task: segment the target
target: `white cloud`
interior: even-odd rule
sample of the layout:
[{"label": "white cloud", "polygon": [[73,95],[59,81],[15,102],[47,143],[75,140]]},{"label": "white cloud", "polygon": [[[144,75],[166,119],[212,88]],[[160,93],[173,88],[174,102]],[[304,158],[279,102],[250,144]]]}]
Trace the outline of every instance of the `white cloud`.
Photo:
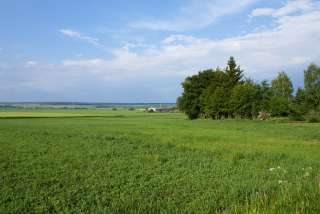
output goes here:
[{"label": "white cloud", "polygon": [[66,36],[73,38],[75,38],[86,42],[95,46],[101,47],[104,46],[100,43],[98,38],[91,37],[83,34],[77,31],[69,29],[60,29],[59,32]]},{"label": "white cloud", "polygon": [[[90,70],[99,71],[98,73],[107,75],[111,72],[116,73],[136,74],[148,72],[181,74],[185,75],[193,73],[201,69],[217,66],[225,66],[226,59],[231,55],[235,56],[251,76],[261,78],[269,78],[281,69],[288,69],[288,73],[299,65],[303,66],[314,61],[319,63],[320,55],[320,49],[315,48],[315,44],[319,44],[320,40],[320,10],[312,9],[314,10],[307,10],[301,9],[302,13],[284,16],[279,16],[276,20],[275,27],[271,29],[264,29],[260,31],[241,36],[218,40],[196,38],[191,36],[183,35],[173,35],[166,38],[162,41],[159,48],[147,48],[141,53],[134,52],[128,48],[120,49],[113,51],[114,56],[111,60],[101,59],[77,60],[65,61],[63,65],[80,67]],[[288,8],[288,3],[277,11],[286,11],[282,8]]]},{"label": "white cloud", "polygon": [[270,8],[258,8],[252,11],[251,16],[252,17],[263,16],[267,16],[280,17],[290,15],[295,13],[311,11],[317,9],[317,3],[311,0],[290,0],[285,3],[284,6],[278,9]]},{"label": "white cloud", "polygon": [[129,26],[133,28],[137,28],[153,30],[178,31],[188,30],[193,29],[197,29],[209,26],[215,22],[220,18],[224,16],[233,14],[238,13],[259,0],[202,0],[200,4],[198,0],[194,0],[190,2],[192,3],[182,8],[181,8],[177,17],[166,20],[149,20],[137,21],[129,24]]},{"label": "white cloud", "polygon": [[[155,100],[162,95],[164,100],[174,101],[175,97],[179,95],[179,83],[187,75],[193,74],[200,70],[217,66],[224,67],[229,56],[234,55],[247,74],[255,79],[273,78],[278,71],[284,70],[292,76],[298,70],[302,75],[302,69],[312,62],[320,63],[320,49],[316,47],[320,42],[320,8],[315,6],[311,9],[303,9],[307,7],[301,5],[302,9],[294,9],[299,12],[290,13],[282,11],[292,11],[284,8],[288,8],[288,3],[279,8],[273,9],[272,14],[285,14],[274,17],[272,27],[267,27],[245,35],[222,39],[199,38],[182,34],[169,36],[153,46],[138,44],[126,44],[121,48],[113,50],[113,57],[108,59],[102,58],[95,58],[67,59],[58,64],[50,66],[38,63],[31,67],[23,69],[15,74],[8,67],[0,72],[0,79],[11,81],[11,88],[2,83],[2,87],[17,90],[18,81],[25,88],[33,88],[37,91],[43,90],[51,92],[56,91],[63,94],[68,89],[76,94],[90,92],[89,98],[93,96],[104,96],[97,93],[110,94],[110,97],[122,90],[121,94],[117,94],[117,98],[123,96],[124,102],[127,96],[130,101],[134,101],[132,97],[150,90],[149,98]],[[66,31],[70,36],[77,37],[80,35]],[[133,50],[136,46],[144,48],[137,50]],[[269,12],[260,12],[261,15]],[[24,75],[27,70],[29,75]],[[158,92],[152,91],[159,88]]]}]

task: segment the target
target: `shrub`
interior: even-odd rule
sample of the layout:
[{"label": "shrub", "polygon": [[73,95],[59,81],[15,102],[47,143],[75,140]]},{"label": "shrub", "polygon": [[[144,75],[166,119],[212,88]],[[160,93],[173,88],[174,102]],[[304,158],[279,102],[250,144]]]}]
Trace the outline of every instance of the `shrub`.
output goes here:
[{"label": "shrub", "polygon": [[306,120],[311,123],[316,123],[320,122],[320,111],[311,110],[306,116]]},{"label": "shrub", "polygon": [[288,116],[290,112],[290,107],[289,109],[290,103],[288,99],[288,98],[280,96],[275,96],[271,98],[271,110],[272,116]]},{"label": "shrub", "polygon": [[128,110],[130,111],[134,111],[136,109],[132,107],[131,106]]},{"label": "shrub", "polygon": [[304,121],[305,119],[303,115],[301,113],[297,112],[292,112],[291,114],[290,112],[289,118],[290,120],[295,121]]},{"label": "shrub", "polygon": [[115,108],[112,108],[113,111],[117,111],[117,108],[113,107]]}]

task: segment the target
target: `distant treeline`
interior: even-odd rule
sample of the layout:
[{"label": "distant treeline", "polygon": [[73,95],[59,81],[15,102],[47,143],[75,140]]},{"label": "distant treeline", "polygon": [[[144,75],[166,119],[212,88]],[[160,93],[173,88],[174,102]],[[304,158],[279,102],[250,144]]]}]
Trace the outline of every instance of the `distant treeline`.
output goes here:
[{"label": "distant treeline", "polygon": [[189,119],[204,118],[222,119],[223,118],[246,118],[251,119],[259,117],[266,120],[269,116],[276,117],[289,117],[294,120],[306,120],[315,121],[320,120],[320,67],[312,63],[304,72],[304,88],[297,89],[295,95],[291,80],[285,72],[280,72],[276,78],[269,83],[268,81],[257,83],[250,79],[246,79],[241,68],[236,63],[235,58],[231,57],[230,58],[225,69],[218,68],[201,71],[197,74],[186,78],[182,85],[184,90],[182,96],[178,97],[177,104],[179,110],[185,112]]},{"label": "distant treeline", "polygon": [[155,107],[159,107],[168,108],[176,106],[176,104],[174,103],[99,103],[77,102],[5,102],[1,103],[0,101],[0,109],[3,108],[25,108],[40,109],[44,108],[65,109],[87,109],[98,108],[96,109],[105,108],[138,108]]}]

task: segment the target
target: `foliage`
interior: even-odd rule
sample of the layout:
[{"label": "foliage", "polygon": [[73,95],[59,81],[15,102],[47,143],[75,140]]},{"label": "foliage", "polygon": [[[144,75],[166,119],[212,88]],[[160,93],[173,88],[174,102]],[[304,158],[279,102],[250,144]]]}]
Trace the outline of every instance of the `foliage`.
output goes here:
[{"label": "foliage", "polygon": [[274,116],[288,116],[290,112],[290,108],[289,107],[290,103],[288,99],[286,97],[280,96],[273,96],[271,99],[271,115]]},{"label": "foliage", "polygon": [[182,84],[184,91],[182,97],[178,99],[178,103],[179,109],[186,113],[188,115],[189,119],[195,119],[201,116],[201,106],[200,97],[203,92],[210,84],[213,78],[213,70],[204,70],[206,71],[199,72],[198,75],[194,75],[190,77],[187,77],[185,81]]},{"label": "foliage", "polygon": [[320,111],[311,110],[311,112],[310,110],[306,116],[306,120],[311,123],[316,123],[320,122]]},{"label": "foliage", "polygon": [[202,103],[204,107],[204,113],[205,117],[210,117],[214,119],[220,119],[224,117],[227,117],[228,113],[228,103],[225,97],[226,97],[226,90],[222,87],[213,88],[215,87],[209,87],[204,93],[202,96]]},{"label": "foliage", "polygon": [[314,110],[317,109],[319,109],[320,105],[320,67],[314,64],[311,64],[304,73],[305,90],[306,102],[308,106]]},{"label": "foliage", "polygon": [[273,81],[272,79],[271,89],[273,93],[273,96],[270,101],[270,107],[272,116],[288,116],[290,113],[290,99],[292,96],[293,91],[293,87],[292,83],[290,79],[285,72],[280,72],[277,77]]},{"label": "foliage", "polygon": [[[177,100],[178,102],[179,109],[186,113],[189,119],[195,119],[203,116],[208,117],[219,119],[223,117],[228,117],[233,113],[230,110],[228,100],[226,100],[231,94],[233,87],[237,85],[242,83],[243,72],[240,68],[236,63],[233,57],[229,58],[228,65],[224,71],[219,68],[202,71],[197,74],[187,78],[182,84],[184,90],[182,96]],[[221,95],[223,98],[222,100]]]},{"label": "foliage", "polygon": [[272,80],[272,83],[271,88],[275,96],[285,97],[289,99],[292,95],[293,91],[293,86],[291,81],[287,74],[284,72],[280,72],[277,77],[276,79]]},{"label": "foliage", "polygon": [[305,90],[299,87],[294,98],[291,103],[290,110],[290,118],[293,120],[301,121],[305,119],[304,116],[308,111],[308,109],[306,105]]},{"label": "foliage", "polygon": [[280,72],[274,80],[272,80],[271,85],[267,81],[263,81],[259,84],[250,79],[244,80],[243,70],[237,64],[234,58],[230,56],[226,68],[222,70],[220,68],[201,71],[196,75],[187,78],[182,84],[184,90],[182,96],[177,99],[177,106],[179,110],[185,113],[189,119],[206,118],[220,119],[227,118],[247,118],[252,119],[258,117],[259,112],[264,112],[269,113],[274,117],[285,117],[289,116],[292,120],[304,120],[306,115],[309,110],[319,111],[320,107],[320,69],[317,65],[311,64],[305,72],[305,89],[301,88],[297,90],[295,96],[293,96],[293,85],[288,75],[284,72]]},{"label": "foliage", "polygon": [[262,99],[259,86],[254,84],[253,82],[247,81],[243,84],[241,84],[237,85],[233,88],[230,100],[231,111],[233,112],[234,116],[242,118],[253,118],[257,117],[260,110],[261,99]]},{"label": "foliage", "polygon": [[209,86],[203,92],[200,97],[201,109],[203,113],[204,117],[210,117],[214,119],[220,119],[223,117],[227,117],[228,115],[228,102],[225,97],[229,97],[230,92],[227,88],[227,87],[226,83],[228,79],[226,73],[221,70],[218,67],[216,70],[212,70],[212,78]]},{"label": "foliage", "polygon": [[238,66],[234,58],[235,57],[230,57],[230,58],[228,61],[227,66],[225,70],[227,76],[228,86],[230,88],[231,88],[242,82],[244,76],[243,74],[243,70],[241,70],[240,66]]},{"label": "foliage", "polygon": [[260,102],[261,111],[266,112],[270,112],[271,110],[271,99],[273,95],[270,85],[268,82],[268,81],[265,80],[261,82],[260,87],[261,103]]}]

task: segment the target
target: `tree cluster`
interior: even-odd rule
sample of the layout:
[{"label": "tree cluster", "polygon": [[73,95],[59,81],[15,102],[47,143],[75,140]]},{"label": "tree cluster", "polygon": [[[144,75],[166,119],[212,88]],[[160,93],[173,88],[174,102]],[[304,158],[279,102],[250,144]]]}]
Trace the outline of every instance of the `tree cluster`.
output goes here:
[{"label": "tree cluster", "polygon": [[295,120],[303,120],[310,115],[319,115],[320,109],[320,67],[312,63],[304,72],[304,81],[305,87],[297,89],[295,95],[292,82],[285,72],[280,72],[276,78],[270,82],[264,81],[256,84],[253,80],[244,78],[243,70],[237,64],[234,58],[231,56],[225,69],[218,68],[201,71],[196,75],[187,77],[182,84],[183,88],[183,94],[178,98],[177,103],[179,110],[185,112],[189,119],[206,118],[220,119],[225,118],[246,118],[250,119],[257,118],[259,114],[270,115],[276,117],[290,117]]}]

